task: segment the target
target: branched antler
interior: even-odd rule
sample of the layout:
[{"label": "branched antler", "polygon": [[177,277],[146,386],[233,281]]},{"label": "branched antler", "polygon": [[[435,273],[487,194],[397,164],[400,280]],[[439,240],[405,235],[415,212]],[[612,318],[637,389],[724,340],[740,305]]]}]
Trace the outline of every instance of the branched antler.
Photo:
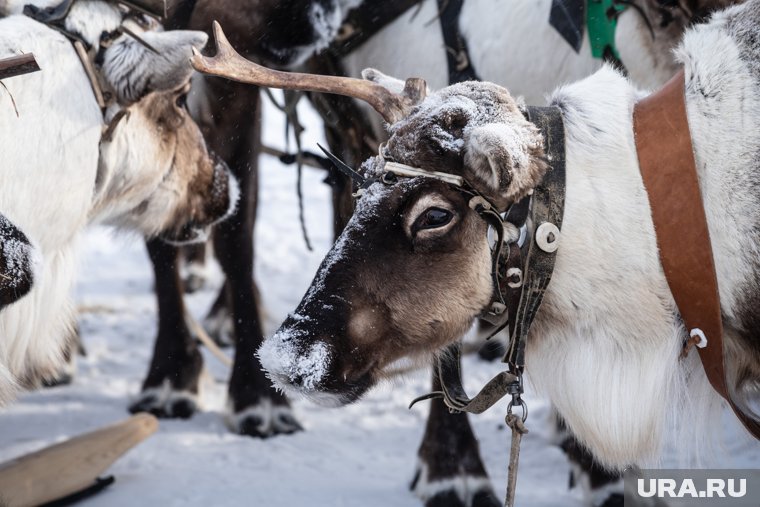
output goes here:
[{"label": "branched antler", "polygon": [[328,93],[352,97],[366,102],[376,110],[387,122],[392,124],[406,116],[414,106],[424,99],[426,92],[426,82],[419,78],[407,79],[403,94],[395,94],[377,83],[355,78],[278,71],[261,66],[246,59],[233,49],[218,22],[214,22],[213,28],[215,37],[216,55],[212,57],[205,57],[194,49],[191,61],[194,68],[201,72],[245,83],[275,88]]}]

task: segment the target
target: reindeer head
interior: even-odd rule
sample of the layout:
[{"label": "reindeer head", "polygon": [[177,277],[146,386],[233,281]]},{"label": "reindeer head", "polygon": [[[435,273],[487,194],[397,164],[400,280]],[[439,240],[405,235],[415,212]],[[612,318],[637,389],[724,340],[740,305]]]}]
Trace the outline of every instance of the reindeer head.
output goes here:
[{"label": "reindeer head", "polygon": [[388,161],[464,177],[468,190],[485,198],[502,211],[530,191],[545,173],[541,133],[525,119],[507,90],[492,84],[471,82],[450,86],[425,98],[425,84],[419,80],[395,81],[375,71],[365,72],[365,81],[331,77],[279,73],[253,66],[234,53],[217,30],[220,45],[216,59],[194,58],[197,69],[269,86],[301,88],[345,94],[369,101],[389,123],[390,138],[378,156],[365,162],[362,173],[372,182],[366,187],[347,226],[326,257],[302,302],[259,351],[260,359],[276,385],[334,405],[353,401],[380,378],[384,367],[402,357],[425,357],[461,337],[492,298],[491,255],[485,221],[469,206],[470,196],[458,187],[427,175],[402,179],[384,171]]},{"label": "reindeer head", "polygon": [[616,40],[621,59],[634,82],[652,88],[660,86],[678,71],[678,63],[672,55],[688,26],[706,20],[712,12],[744,0],[634,0],[629,8],[620,14],[616,34]]},{"label": "reindeer head", "polygon": [[237,200],[237,187],[225,164],[209,154],[199,128],[190,116],[185,104],[193,71],[188,61],[192,48],[202,48],[208,39],[205,33],[193,31],[147,31],[141,32],[140,37],[153,48],[155,53],[128,35],[119,36],[102,54],[101,71],[117,100],[106,114],[110,124],[101,142],[99,167],[93,216],[104,222],[137,230],[148,236],[158,235],[170,241],[187,242],[205,238],[204,229],[225,216]]}]

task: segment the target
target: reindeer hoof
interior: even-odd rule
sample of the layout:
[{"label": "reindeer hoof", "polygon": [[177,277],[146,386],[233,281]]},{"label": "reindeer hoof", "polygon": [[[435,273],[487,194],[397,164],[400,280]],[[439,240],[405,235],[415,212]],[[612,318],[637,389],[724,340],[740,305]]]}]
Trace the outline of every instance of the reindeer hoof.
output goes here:
[{"label": "reindeer hoof", "polygon": [[159,388],[149,388],[144,390],[132,404],[128,408],[131,413],[148,412],[160,418],[170,418],[189,419],[198,409],[197,395],[186,391],[181,391],[173,390],[166,381],[165,384]]},{"label": "reindeer hoof", "polygon": [[439,492],[425,502],[425,507],[502,507],[502,503],[489,488],[488,490],[480,490],[464,501],[455,490],[451,489]]},{"label": "reindeer hoof", "polygon": [[624,498],[623,494],[619,493],[611,493],[606,499],[603,503],[598,506],[601,507],[624,507]]},{"label": "reindeer hoof", "polygon": [[264,399],[257,405],[249,407],[239,412],[228,415],[227,422],[231,430],[239,434],[259,438],[267,438],[278,435],[292,434],[304,429],[294,416],[290,407],[286,405],[274,406],[269,399]]},{"label": "reindeer hoof", "polygon": [[502,507],[503,503],[501,499],[497,498],[492,490],[489,489],[488,491],[482,490],[474,494],[472,500],[472,507]]},{"label": "reindeer hoof", "polygon": [[486,476],[475,474],[462,473],[453,476],[429,477],[427,467],[421,463],[410,486],[411,490],[422,500],[425,507],[502,507],[502,502],[494,493],[489,480]]}]

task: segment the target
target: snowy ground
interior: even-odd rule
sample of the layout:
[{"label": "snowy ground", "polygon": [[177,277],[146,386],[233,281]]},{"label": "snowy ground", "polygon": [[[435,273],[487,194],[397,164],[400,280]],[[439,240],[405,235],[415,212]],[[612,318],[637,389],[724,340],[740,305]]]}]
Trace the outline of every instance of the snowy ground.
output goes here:
[{"label": "snowy ground", "polygon": [[[306,432],[262,441],[230,434],[223,422],[227,369],[207,353],[202,398],[204,411],[188,421],[163,421],[157,434],[122,458],[111,469],[118,482],[82,505],[134,506],[213,505],[315,506],[418,507],[421,503],[407,490],[428,409],[424,404],[407,411],[408,401],[429,390],[428,372],[419,372],[393,384],[379,387],[358,403],[341,409],[322,409],[300,401],[294,405]],[[155,307],[150,266],[140,237],[116,237],[106,229],[95,228],[83,239],[84,258],[76,297],[81,310],[81,331],[89,355],[79,360],[79,373],[73,385],[30,393],[0,413],[0,462],[125,417],[128,399],[138,391],[150,357],[155,331]],[[316,251],[306,252],[298,224],[294,168],[281,166],[274,158],[262,158],[258,227],[256,231],[256,271],[266,313],[266,332],[271,333],[303,294],[331,241],[329,192],[320,172],[307,170],[304,181],[308,228]],[[524,438],[517,497],[520,506],[582,506],[580,493],[567,491],[568,467],[563,454],[550,441],[547,405],[528,392],[530,433]],[[505,486],[509,432],[503,426],[503,404],[482,415],[472,419],[489,474],[499,495]],[[760,468],[760,446],[739,436],[734,423],[727,417],[727,449],[715,462],[723,468]],[[499,364],[486,364],[468,356],[464,365],[472,392],[499,371]],[[191,312],[199,319],[203,318],[221,279],[218,269],[212,273],[213,287],[188,297]],[[266,119],[268,143],[277,144],[282,135],[282,122],[270,112]],[[307,118],[309,146],[321,135],[314,117]]]}]

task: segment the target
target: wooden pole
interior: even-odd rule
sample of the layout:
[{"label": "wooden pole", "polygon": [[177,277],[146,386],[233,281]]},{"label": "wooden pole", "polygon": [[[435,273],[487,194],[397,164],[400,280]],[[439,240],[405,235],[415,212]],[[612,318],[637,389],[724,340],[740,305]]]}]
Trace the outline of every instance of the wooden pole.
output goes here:
[{"label": "wooden pole", "polygon": [[36,60],[32,53],[29,53],[4,59],[0,59],[0,79],[4,79],[28,73],[39,71],[40,69]]},{"label": "wooden pole", "polygon": [[123,454],[155,432],[158,427],[158,421],[153,415],[143,413],[131,417],[119,423],[79,436],[30,454],[0,464],[0,505],[11,507],[30,507],[50,502],[70,495],[83,490],[93,485],[96,478]]}]

